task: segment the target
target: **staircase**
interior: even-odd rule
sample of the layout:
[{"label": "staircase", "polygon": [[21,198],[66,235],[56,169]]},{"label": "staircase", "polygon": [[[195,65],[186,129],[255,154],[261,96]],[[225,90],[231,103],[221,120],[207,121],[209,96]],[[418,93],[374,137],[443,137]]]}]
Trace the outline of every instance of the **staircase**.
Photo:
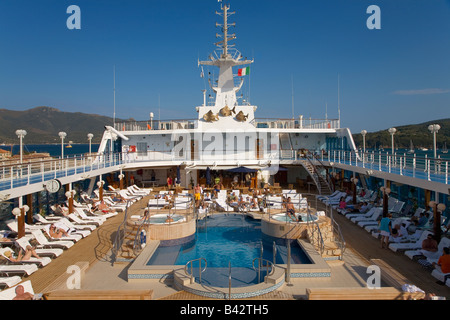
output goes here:
[{"label": "staircase", "polygon": [[113,244],[112,253],[112,263],[128,262],[135,259],[143,248],[140,244],[140,233],[144,229],[148,237],[148,222],[146,218],[138,224],[129,221],[129,217],[131,216],[130,208],[128,205],[125,213],[123,222],[119,226],[116,233],[116,237]]},{"label": "staircase", "polygon": [[315,183],[318,190],[319,194],[324,195],[333,193],[332,192],[331,187],[324,177],[319,173],[319,171],[313,163],[307,158],[306,160],[301,158],[300,162],[303,167],[304,167]]},{"label": "staircase", "polygon": [[329,217],[320,217],[319,221],[315,223],[311,223],[308,229],[307,237],[310,242],[321,255],[327,262],[336,261],[342,261],[342,256],[345,250],[344,244],[339,232],[334,232],[336,231],[332,221]]}]

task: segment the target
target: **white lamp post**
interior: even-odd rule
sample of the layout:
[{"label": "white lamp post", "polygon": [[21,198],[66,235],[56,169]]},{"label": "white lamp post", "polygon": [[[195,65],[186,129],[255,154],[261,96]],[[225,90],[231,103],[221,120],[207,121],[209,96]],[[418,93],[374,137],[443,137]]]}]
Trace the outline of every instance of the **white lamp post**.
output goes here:
[{"label": "white lamp post", "polygon": [[95,136],[91,133],[90,132],[87,136],[89,141],[89,156],[91,153],[91,144],[92,138]]},{"label": "white lamp post", "polygon": [[435,160],[437,157],[436,140],[436,134],[440,129],[441,128],[439,124],[433,124],[428,126],[429,131],[433,134],[433,139],[434,155]]},{"label": "white lamp post", "polygon": [[150,127],[152,131],[153,129],[153,121],[154,113],[152,112],[150,112],[149,116],[150,114]]},{"label": "white lamp post", "polygon": [[26,135],[28,133],[24,130],[20,129],[15,131],[16,134],[20,140],[20,163],[24,162],[23,161],[23,139]]},{"label": "white lamp post", "polygon": [[64,157],[64,138],[68,135],[64,132],[59,132],[58,134],[61,139],[61,159],[65,158]]},{"label": "white lamp post", "polygon": [[362,130],[361,133],[361,134],[363,138],[363,153],[367,152],[366,151],[366,146],[365,137],[367,133],[367,131],[366,130]]},{"label": "white lamp post", "polygon": [[397,129],[395,128],[389,128],[388,131],[391,135],[391,143],[392,149],[391,153],[394,154],[394,135],[397,131]]}]

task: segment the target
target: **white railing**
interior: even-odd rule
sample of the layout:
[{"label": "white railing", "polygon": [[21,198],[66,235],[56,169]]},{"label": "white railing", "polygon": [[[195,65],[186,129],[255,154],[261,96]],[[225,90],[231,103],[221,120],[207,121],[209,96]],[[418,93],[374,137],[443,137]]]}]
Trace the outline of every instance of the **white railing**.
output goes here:
[{"label": "white railing", "polygon": [[[280,152],[263,153],[258,158],[255,151],[228,151],[224,150],[213,155],[208,155],[190,151],[179,154],[173,151],[150,151],[143,153],[121,153],[90,156],[89,155],[23,163],[18,163],[0,166],[0,191],[21,187],[64,177],[91,173],[90,176],[96,176],[95,171],[111,167],[111,171],[117,171],[119,165],[138,165],[143,164],[150,165],[154,163],[169,165],[182,165],[191,166],[206,165],[212,167],[222,165],[244,166],[251,165],[267,166],[271,160],[271,165],[280,164],[282,160],[295,161],[305,159],[303,155],[294,150],[284,150]],[[419,157],[415,155],[382,153],[378,152],[357,153],[348,151],[340,151],[336,150],[316,155],[317,159],[323,162],[344,164],[364,168],[370,176],[370,170],[381,171],[440,183],[449,184],[449,164],[450,160],[437,158]]]},{"label": "white railing", "polygon": [[439,158],[419,157],[415,155],[403,154],[393,154],[379,151],[377,152],[373,151],[364,153],[360,152],[334,150],[327,153],[323,153],[317,157],[322,161],[327,161],[331,163],[348,164],[346,165],[356,166],[367,169],[369,176],[372,170],[385,172],[442,183],[449,184],[449,164],[450,160]]},{"label": "white railing", "polygon": [[41,184],[47,181],[60,178],[91,173],[101,169],[118,166],[122,163],[122,154],[106,154],[104,155],[93,155],[68,157],[63,159],[57,159],[38,161],[23,162],[23,163],[4,165],[0,167],[0,191],[2,191],[39,183]]}]

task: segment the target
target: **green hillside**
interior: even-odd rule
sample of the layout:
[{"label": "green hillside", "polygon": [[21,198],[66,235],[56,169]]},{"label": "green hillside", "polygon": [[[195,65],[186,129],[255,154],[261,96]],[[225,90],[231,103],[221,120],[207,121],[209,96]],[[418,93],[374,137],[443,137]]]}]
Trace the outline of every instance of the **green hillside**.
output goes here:
[{"label": "green hillside", "polygon": [[[415,148],[424,147],[429,149],[433,149],[433,136],[428,129],[429,124],[439,124],[441,128],[436,136],[437,144],[437,148],[441,148],[446,141],[448,147],[450,147],[450,119],[442,119],[440,120],[435,120],[419,124],[401,126],[395,127],[397,131],[394,136],[394,141],[395,147],[402,148],[409,148],[411,140]],[[391,137],[387,128],[384,130],[366,133],[366,148],[391,148]],[[362,148],[363,142],[362,135],[360,134],[353,134],[353,136],[355,143],[358,148]]]},{"label": "green hillside", "polygon": [[76,143],[87,143],[87,133],[94,133],[93,143],[99,143],[103,134],[105,125],[112,125],[113,122],[112,118],[94,114],[63,112],[55,108],[47,107],[38,107],[24,111],[16,111],[0,109],[0,143],[17,143],[18,139],[14,132],[18,129],[23,129],[27,131],[26,142],[28,144],[55,143],[61,141],[57,133],[64,130],[67,134],[67,140]]}]

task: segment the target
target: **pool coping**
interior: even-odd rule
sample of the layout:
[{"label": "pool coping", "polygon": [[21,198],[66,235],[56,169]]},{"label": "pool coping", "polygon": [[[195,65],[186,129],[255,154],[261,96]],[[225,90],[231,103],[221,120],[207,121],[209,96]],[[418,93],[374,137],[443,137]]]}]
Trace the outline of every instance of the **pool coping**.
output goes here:
[{"label": "pool coping", "polygon": [[[150,240],[140,254],[131,265],[128,270],[128,281],[143,280],[168,279],[174,279],[174,272],[184,269],[184,266],[178,265],[146,265],[160,244],[160,240]],[[327,277],[331,277],[331,269],[328,264],[314,248],[310,243],[302,239],[297,239],[298,243],[303,249],[305,253],[311,261],[311,264],[290,264],[290,274],[291,278]],[[278,267],[287,270],[287,264],[277,264]]]}]

